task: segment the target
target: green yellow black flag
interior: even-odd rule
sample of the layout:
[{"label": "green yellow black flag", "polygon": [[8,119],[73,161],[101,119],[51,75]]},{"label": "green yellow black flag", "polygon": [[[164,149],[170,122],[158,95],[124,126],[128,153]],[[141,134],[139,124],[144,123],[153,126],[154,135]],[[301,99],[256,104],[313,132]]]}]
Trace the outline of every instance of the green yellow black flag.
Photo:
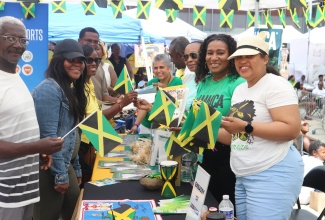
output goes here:
[{"label": "green yellow black flag", "polygon": [[292,20],[298,28],[301,28],[299,24],[299,20],[298,15],[295,7],[292,11],[292,9],[289,9]]},{"label": "green yellow black flag", "polygon": [[178,10],[172,9],[165,9],[166,15],[166,21],[171,23],[175,21],[178,15]]},{"label": "green yellow black flag", "polygon": [[118,145],[122,143],[122,139],[117,133],[112,126],[107,120],[100,110],[96,110],[79,124],[79,127],[86,136],[102,157],[106,154],[108,153]]},{"label": "green yellow black flag", "polygon": [[169,9],[182,10],[183,8],[183,0],[156,0],[156,5],[155,3],[156,8],[158,8],[162,10]]},{"label": "green yellow black flag", "polygon": [[64,0],[60,1],[53,1],[51,2],[52,6],[52,12],[55,13],[66,13],[66,1]]},{"label": "green yellow black flag", "polygon": [[287,8],[288,9],[293,9],[303,7],[303,8],[307,8],[307,5],[306,0],[286,0]]},{"label": "green yellow black flag", "polygon": [[285,13],[286,13],[285,9],[278,9],[277,12],[278,10],[279,19],[284,29],[286,26],[286,17]]},{"label": "green yellow black flag", "polygon": [[160,124],[164,125],[169,126],[172,121],[174,113],[176,109],[176,108],[175,104],[168,98],[167,98],[165,94],[162,90],[158,90],[157,94],[156,95],[154,103],[149,117],[148,120],[152,120]]},{"label": "green yellow black flag", "polygon": [[81,3],[84,9],[84,14],[87,15],[95,15],[96,13],[94,3],[94,1],[86,2],[87,1],[82,1]]},{"label": "green yellow black flag", "polygon": [[203,142],[208,143],[208,147],[209,149],[213,149],[215,145],[216,142],[219,129],[222,118],[222,114],[204,102],[202,102],[197,116],[195,119],[190,136],[195,138]]},{"label": "green yellow black flag", "polygon": [[271,17],[270,11],[268,10],[264,12],[265,22],[265,26],[266,24],[268,28],[273,28],[273,23]]},{"label": "green yellow black flag", "polygon": [[21,8],[22,6],[22,11],[24,15],[25,18],[28,19],[35,18],[35,3],[25,2],[20,2]]},{"label": "green yellow black flag", "polygon": [[223,28],[232,28],[232,23],[234,15],[234,10],[226,9],[220,9],[220,27]]},{"label": "green yellow black flag", "polygon": [[313,26],[313,22],[311,18],[310,17],[310,7],[306,7],[308,8],[306,9],[303,8],[304,19],[307,26],[307,27],[313,29],[311,28],[315,28]]},{"label": "green yellow black flag", "polygon": [[313,24],[314,27],[316,27],[320,25],[321,23],[325,18],[323,14],[323,10],[325,11],[324,9],[323,9],[318,5],[317,5],[315,18]]},{"label": "green yellow black flag", "polygon": [[5,2],[0,1],[0,11],[3,11],[5,8]]},{"label": "green yellow black flag", "polygon": [[110,3],[112,9],[114,18],[118,19],[121,18],[122,18],[122,12],[123,12],[125,8],[123,0],[119,0],[121,1],[111,1],[111,5]]},{"label": "green yellow black flag", "polygon": [[193,23],[194,27],[196,25],[201,25],[205,26],[206,24],[206,7],[198,6],[194,6],[193,9]]},{"label": "green yellow black flag", "polygon": [[121,94],[125,94],[130,92],[132,89],[132,85],[129,74],[125,65],[121,72],[118,78],[114,88],[115,91]]},{"label": "green yellow black flag", "polygon": [[[249,11],[247,11],[247,27],[250,27],[255,25],[255,12]],[[258,26],[259,26],[261,22],[260,23],[260,18],[259,14],[257,14],[258,18]]]},{"label": "green yellow black flag", "polygon": [[186,148],[181,147],[181,141],[178,140],[175,132],[172,132],[171,136],[170,136],[165,145],[165,149],[166,155],[167,157],[171,157],[171,159],[176,158],[174,157],[180,156],[184,154],[189,152],[189,150],[184,149]]},{"label": "green yellow black flag", "polygon": [[227,9],[236,10],[236,11],[240,10],[241,2],[241,0],[219,0],[219,3],[218,4],[220,9]]},{"label": "green yellow black flag", "polygon": [[149,18],[150,11],[151,1],[144,1],[138,0],[137,9],[137,11],[136,18],[140,19],[144,19],[148,20]]},{"label": "green yellow black flag", "polygon": [[98,7],[103,8],[107,8],[108,3],[107,0],[95,0],[96,3]]}]

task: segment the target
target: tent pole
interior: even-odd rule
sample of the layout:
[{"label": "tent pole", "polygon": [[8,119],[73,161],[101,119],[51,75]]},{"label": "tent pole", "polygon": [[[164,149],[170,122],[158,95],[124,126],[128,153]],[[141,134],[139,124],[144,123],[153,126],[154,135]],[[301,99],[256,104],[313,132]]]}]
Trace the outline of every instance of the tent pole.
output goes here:
[{"label": "tent pole", "polygon": [[254,32],[255,34],[257,27],[258,29],[258,22],[259,18],[258,20],[259,16],[259,0],[256,0],[255,3],[255,16],[254,20],[255,18],[254,25],[255,29]]},{"label": "tent pole", "polygon": [[149,65],[147,53],[146,46],[144,40],[142,29],[141,27],[141,46],[143,50],[145,55],[144,57],[146,70],[148,81],[150,81],[153,77],[152,73],[149,67]]}]

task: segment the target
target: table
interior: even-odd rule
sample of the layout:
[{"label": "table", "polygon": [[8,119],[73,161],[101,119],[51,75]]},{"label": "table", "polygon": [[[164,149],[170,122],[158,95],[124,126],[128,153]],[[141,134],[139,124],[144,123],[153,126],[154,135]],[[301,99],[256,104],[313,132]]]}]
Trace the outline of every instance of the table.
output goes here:
[{"label": "table", "polygon": [[[160,196],[161,190],[155,191],[147,190],[141,185],[140,185],[139,181],[126,181],[120,183],[106,186],[98,187],[89,183],[85,183],[84,190],[82,200],[106,200],[110,199],[113,200],[126,199],[141,200],[154,199],[157,205],[160,199],[165,199]],[[176,191],[178,195],[190,195],[192,191],[192,187],[190,183],[182,183],[181,186],[176,187]],[[218,204],[210,192],[207,192],[205,203],[208,207],[215,206],[213,207],[218,207]],[[162,215],[163,220],[174,220],[185,219],[185,214],[177,214],[173,215],[169,214],[170,215]]]}]

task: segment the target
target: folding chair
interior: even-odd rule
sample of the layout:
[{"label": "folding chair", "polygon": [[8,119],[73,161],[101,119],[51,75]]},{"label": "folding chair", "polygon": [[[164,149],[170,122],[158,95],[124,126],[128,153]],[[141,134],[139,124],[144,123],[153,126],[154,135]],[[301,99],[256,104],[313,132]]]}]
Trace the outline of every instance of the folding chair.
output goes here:
[{"label": "folding chair", "polygon": [[[325,166],[319,166],[314,168],[310,171],[308,173],[305,177],[303,182],[303,186],[309,187],[325,192]],[[325,206],[321,213],[318,217],[306,210],[302,209],[300,205],[299,199],[298,197],[297,203],[298,209],[294,209],[292,212],[289,220],[321,220],[324,215],[325,217]]]}]

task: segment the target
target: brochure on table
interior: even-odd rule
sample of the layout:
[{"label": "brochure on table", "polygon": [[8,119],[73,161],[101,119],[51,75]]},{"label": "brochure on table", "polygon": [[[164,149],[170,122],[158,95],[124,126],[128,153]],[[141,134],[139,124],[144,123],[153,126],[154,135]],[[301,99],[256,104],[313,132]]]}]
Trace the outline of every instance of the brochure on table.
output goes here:
[{"label": "brochure on table", "polygon": [[198,164],[198,167],[196,177],[193,186],[192,194],[191,195],[189,209],[186,216],[185,220],[200,220],[201,218],[201,214],[202,208],[204,204],[209,183],[210,179],[210,175],[200,166]]},{"label": "brochure on table", "polygon": [[153,140],[151,153],[150,158],[150,166],[155,166],[156,164],[157,158],[158,156],[158,164],[162,161],[168,160],[165,152],[165,145],[167,141],[171,134],[171,132],[157,129],[155,129],[154,132],[154,136]]}]

